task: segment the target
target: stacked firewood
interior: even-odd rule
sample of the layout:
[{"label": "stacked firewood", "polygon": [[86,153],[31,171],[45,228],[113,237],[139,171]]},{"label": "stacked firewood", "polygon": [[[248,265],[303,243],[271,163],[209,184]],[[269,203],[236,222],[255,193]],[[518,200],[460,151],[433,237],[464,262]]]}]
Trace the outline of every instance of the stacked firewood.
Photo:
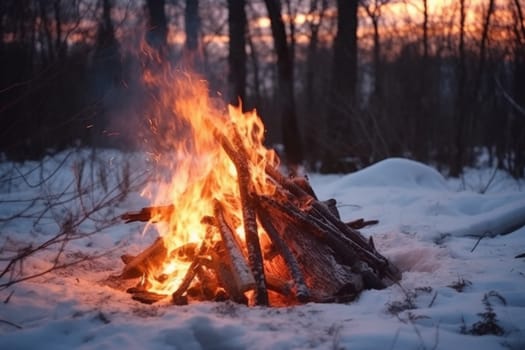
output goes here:
[{"label": "stacked firewood", "polygon": [[[125,279],[141,277],[149,272],[152,266],[159,266],[164,260],[175,256],[180,260],[186,260],[190,265],[178,288],[170,297],[175,304],[184,304],[191,300],[222,300],[229,299],[241,303],[249,303],[247,295],[251,297],[251,304],[258,305],[282,304],[286,305],[309,302],[342,302],[351,301],[365,289],[382,289],[402,278],[400,271],[375,249],[373,238],[367,239],[357,230],[365,226],[377,222],[360,219],[349,223],[341,222],[335,200],[319,201],[305,177],[287,177],[271,166],[265,167],[267,179],[276,186],[276,192],[271,196],[258,194],[251,183],[249,159],[239,134],[235,132],[231,141],[222,134],[216,133],[221,145],[236,167],[240,194],[239,202],[242,212],[242,221],[245,237],[241,240],[233,229],[232,220],[225,209],[225,204],[215,199],[210,216],[203,217],[201,223],[206,226],[206,237],[199,243],[189,243],[168,253],[161,237],[137,256],[123,255],[125,266],[120,276]],[[126,213],[122,217],[126,222],[158,220],[168,220],[176,205],[144,208],[138,212]],[[147,303],[153,303],[167,296],[149,292],[142,279],[138,286],[128,290],[134,299]],[[160,280],[166,276],[155,276]]]}]

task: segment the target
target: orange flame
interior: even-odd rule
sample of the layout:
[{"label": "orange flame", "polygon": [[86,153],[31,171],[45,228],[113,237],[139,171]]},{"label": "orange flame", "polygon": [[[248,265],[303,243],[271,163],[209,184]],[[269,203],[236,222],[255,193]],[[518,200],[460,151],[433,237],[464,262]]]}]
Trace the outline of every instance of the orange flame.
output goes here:
[{"label": "orange flame", "polygon": [[265,129],[261,120],[254,111],[243,113],[241,107],[220,108],[218,103],[210,96],[206,82],[195,75],[165,66],[163,71],[147,70],[144,75],[144,81],[150,88],[155,100],[149,119],[149,124],[155,136],[155,142],[161,145],[152,154],[158,166],[162,179],[147,187],[142,193],[156,205],[174,204],[174,209],[168,222],[158,223],[158,229],[167,249],[169,258],[157,267],[148,272],[145,277],[145,285],[149,291],[165,294],[174,292],[178,287],[191,262],[177,257],[170,257],[176,249],[188,243],[200,243],[204,238],[207,227],[201,221],[203,217],[213,215],[213,200],[217,199],[221,202],[236,225],[235,229],[241,238],[244,238],[239,190],[235,166],[222,148],[216,133],[222,133],[227,139],[232,140],[234,131],[239,133],[248,154],[253,187],[251,190],[261,194],[272,195],[275,189],[273,185],[266,180],[265,166],[278,166],[278,158],[274,152],[265,148],[263,142]]}]

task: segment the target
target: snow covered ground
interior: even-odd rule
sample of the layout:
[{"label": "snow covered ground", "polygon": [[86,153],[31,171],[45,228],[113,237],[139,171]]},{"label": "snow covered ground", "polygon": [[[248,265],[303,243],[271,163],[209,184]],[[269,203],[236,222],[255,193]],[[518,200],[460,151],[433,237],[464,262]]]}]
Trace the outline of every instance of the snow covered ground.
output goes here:
[{"label": "snow covered ground", "polygon": [[[178,306],[161,303],[150,306],[133,301],[130,296],[114,285],[108,277],[119,273],[122,267],[119,256],[125,252],[138,253],[155,239],[155,231],[140,224],[123,225],[112,219],[123,213],[149,204],[137,194],[143,177],[139,170],[149,167],[140,156],[106,152],[94,156],[87,151],[48,158],[44,163],[0,164],[0,271],[6,267],[12,257],[46,242],[48,246],[19,264],[0,279],[0,283],[46,271],[56,262],[78,262],[0,290],[0,349],[103,349],[410,349],[525,349],[525,258],[514,258],[525,251],[525,227],[517,227],[525,221],[525,182],[516,182],[498,171],[492,180],[492,170],[469,170],[463,180],[447,180],[434,169],[409,160],[389,159],[350,175],[310,175],[311,182],[320,199],[336,198],[344,221],[361,218],[380,220],[379,224],[363,230],[364,235],[373,235],[377,249],[403,270],[402,283],[380,291],[364,291],[356,302],[348,304],[311,304],[282,308],[250,308],[236,304],[209,302]],[[93,213],[90,219],[83,219],[85,212]],[[94,255],[101,255],[97,260],[86,259]],[[62,246],[63,237],[71,242]]]}]

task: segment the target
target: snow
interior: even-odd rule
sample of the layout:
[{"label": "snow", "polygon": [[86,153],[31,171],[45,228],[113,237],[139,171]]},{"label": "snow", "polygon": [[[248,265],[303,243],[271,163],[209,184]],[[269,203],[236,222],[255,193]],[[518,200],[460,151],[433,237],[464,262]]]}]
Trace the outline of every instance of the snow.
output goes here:
[{"label": "snow", "polygon": [[[122,266],[119,255],[139,252],[156,238],[154,228],[138,224],[121,224],[110,220],[128,210],[135,210],[148,204],[139,194],[142,179],[140,169],[149,168],[143,155],[104,151],[93,156],[88,150],[47,157],[42,163],[0,163],[0,269],[22,248],[51,240],[69,221],[80,235],[67,246],[62,254],[68,260],[92,255],[104,255],[15,284],[0,291],[0,349],[96,349],[103,348],[158,349],[434,349],[474,348],[479,349],[525,349],[525,259],[513,258],[525,250],[525,212],[525,196],[522,183],[490,169],[469,169],[463,179],[447,179],[431,167],[405,159],[388,159],[348,176],[309,174],[312,185],[320,199],[336,198],[343,220],[362,218],[379,220],[379,224],[364,229],[363,234],[372,236],[378,250],[404,271],[401,283],[382,290],[364,291],[356,302],[348,304],[314,304],[276,308],[247,307],[227,302],[222,303],[206,302],[180,306],[163,303],[144,305],[134,301],[108,277],[119,273]],[[61,245],[53,245],[26,261],[16,271],[28,275],[50,267]],[[491,312],[503,335],[475,335],[470,332],[480,322],[489,318]],[[79,222],[75,220],[85,210],[109,201],[111,206],[97,212],[94,218]],[[128,196],[116,196],[127,171],[131,179]],[[91,188],[81,197],[76,196],[75,188]],[[96,182],[105,177],[105,186],[91,186]],[[10,276],[6,275],[0,281],[5,284]]]}]

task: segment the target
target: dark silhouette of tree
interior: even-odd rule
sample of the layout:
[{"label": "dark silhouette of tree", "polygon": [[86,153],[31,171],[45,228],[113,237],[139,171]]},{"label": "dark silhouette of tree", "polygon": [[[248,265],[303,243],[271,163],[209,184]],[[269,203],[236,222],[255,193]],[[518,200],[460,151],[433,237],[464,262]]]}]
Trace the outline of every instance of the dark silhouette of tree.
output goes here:
[{"label": "dark silhouette of tree", "polygon": [[311,0],[308,13],[308,28],[310,36],[306,49],[305,76],[304,98],[302,115],[303,123],[304,143],[305,157],[308,162],[310,167],[314,168],[316,162],[321,155],[319,151],[322,140],[319,132],[322,121],[319,117],[322,113],[324,105],[319,102],[326,94],[321,83],[325,80],[319,69],[321,62],[320,58],[324,58],[323,52],[320,49],[320,33],[321,27],[326,17],[326,13],[328,8],[328,0]]},{"label": "dark silhouette of tree", "polygon": [[229,36],[229,51],[228,55],[229,71],[228,80],[230,85],[229,100],[231,104],[237,105],[240,98],[244,106],[246,102],[246,23],[245,0],[228,0],[228,14]]},{"label": "dark silhouette of tree", "polygon": [[92,69],[93,73],[92,90],[95,103],[99,107],[96,113],[93,113],[92,124],[93,126],[90,131],[92,139],[91,144],[98,145],[107,146],[111,138],[106,137],[111,112],[118,107],[119,98],[117,98],[122,78],[121,56],[120,55],[119,44],[115,36],[114,26],[111,17],[112,5],[112,0],[102,0],[102,17],[99,22],[97,30],[97,38],[94,49]]},{"label": "dark silhouette of tree", "polygon": [[458,176],[461,174],[464,162],[464,147],[465,130],[468,126],[467,125],[466,97],[465,95],[467,70],[466,63],[465,32],[466,11],[465,0],[460,0],[459,3],[460,7],[459,20],[460,21],[459,28],[458,64],[457,65],[457,82],[456,111],[457,126],[454,131],[455,135],[454,141],[455,143],[455,148],[452,155],[453,157],[450,167],[450,174],[453,176]]},{"label": "dark silhouette of tree", "polygon": [[323,171],[329,172],[336,171],[348,171],[341,158],[356,155],[355,143],[352,137],[351,122],[357,106],[356,100],[357,74],[357,20],[358,0],[337,0],[338,15],[337,20],[337,33],[333,45],[333,58],[331,92],[326,118],[327,132],[323,164]]},{"label": "dark silhouette of tree", "polygon": [[373,94],[377,101],[382,95],[382,74],[381,51],[381,45],[379,27],[379,23],[381,16],[383,7],[393,1],[389,0],[361,0],[361,3],[372,23],[373,29],[373,59],[374,81]]},{"label": "dark silhouette of tree", "polygon": [[271,23],[271,27],[275,50],[277,55],[277,61],[278,79],[277,100],[281,115],[282,135],[284,148],[286,157],[286,161],[292,171],[295,166],[300,165],[303,161],[303,157],[302,142],[298,127],[295,102],[293,74],[293,65],[288,46],[285,27],[281,13],[281,4],[279,0],[265,0],[266,6]]},{"label": "dark silhouette of tree", "polygon": [[525,17],[523,5],[519,0],[514,0],[514,64],[515,68],[514,70],[513,91],[514,101],[512,110],[514,118],[511,126],[512,134],[512,147],[514,155],[514,163],[510,170],[512,175],[517,178],[523,178],[525,175]]},{"label": "dark silhouette of tree", "polygon": [[146,4],[148,11],[148,25],[146,37],[149,45],[153,48],[156,49],[159,54],[163,55],[167,55],[167,35],[168,33],[167,20],[165,12],[165,0],[147,0]]},{"label": "dark silhouette of tree", "polygon": [[186,38],[183,51],[183,64],[187,67],[202,73],[204,70],[203,63],[203,59],[201,51],[200,38],[201,20],[199,14],[199,0],[186,0],[185,15],[184,19],[185,21],[185,30]]}]

